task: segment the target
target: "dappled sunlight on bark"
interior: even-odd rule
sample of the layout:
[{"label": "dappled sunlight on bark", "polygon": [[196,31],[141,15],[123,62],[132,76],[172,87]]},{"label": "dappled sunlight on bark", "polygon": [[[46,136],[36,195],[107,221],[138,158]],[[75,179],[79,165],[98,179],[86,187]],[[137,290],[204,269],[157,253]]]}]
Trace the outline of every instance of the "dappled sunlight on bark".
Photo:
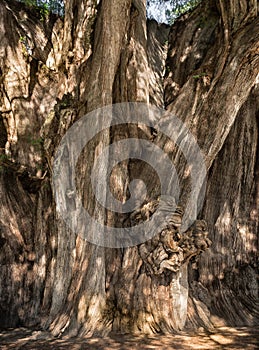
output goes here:
[{"label": "dappled sunlight on bark", "polygon": [[[221,328],[214,331],[213,326],[254,326],[259,318],[257,267],[258,236],[258,109],[258,32],[257,1],[233,0],[229,9],[227,0],[206,1],[191,13],[182,16],[171,27],[146,20],[145,0],[76,0],[66,1],[64,19],[52,14],[43,21],[21,3],[10,0],[1,0],[0,5],[0,81],[0,299],[0,327],[37,327],[51,332],[34,332],[24,329],[0,332],[0,342],[11,349],[85,348],[98,349],[159,348],[200,349],[241,348],[247,344],[255,344],[256,332],[252,329]],[[164,211],[168,216],[162,221],[168,226],[153,234],[152,239],[133,247],[109,248],[92,244],[68,227],[56,210],[53,185],[53,164],[60,141],[70,127],[87,113],[102,106],[126,101],[136,101],[167,108],[168,112],[158,116],[154,128],[139,122],[104,129],[92,138],[83,149],[76,165],[76,190],[84,208],[98,221],[114,227],[130,227],[152,219],[161,195],[161,188],[179,182],[179,204],[164,200]],[[111,144],[129,138],[142,139],[165,152],[157,160],[157,167],[162,169],[166,159],[172,160],[177,176],[170,170],[163,184],[153,166],[134,158],[124,160],[112,169],[108,183],[114,196],[123,206],[134,191],[146,195],[140,208],[124,215],[103,207],[96,199],[90,175],[98,156]],[[205,202],[199,217],[196,202],[192,215],[195,223],[187,229],[181,229],[182,217],[192,190],[192,174],[197,158],[191,165],[180,147],[185,144],[186,136],[182,127],[174,141],[157,129],[159,125],[176,130],[174,115],[186,123],[204,157],[208,174]],[[62,171],[70,168],[70,159],[64,150],[65,165]],[[67,152],[72,154],[78,140],[76,136]],[[105,170],[101,169],[97,176],[105,183]],[[138,139],[133,147],[145,151]],[[73,197],[72,191],[67,191],[62,200]],[[199,334],[186,333],[181,330],[200,330]],[[86,229],[90,236],[94,234],[89,224]],[[143,333],[160,335],[144,338]],[[104,160],[108,165],[111,157],[110,153]],[[194,183],[199,183],[199,168]],[[127,333],[139,333],[135,339]],[[180,334],[162,336],[176,331]],[[97,339],[110,333],[111,337]],[[83,338],[69,340],[78,335]],[[121,337],[113,333],[125,333]]]}]

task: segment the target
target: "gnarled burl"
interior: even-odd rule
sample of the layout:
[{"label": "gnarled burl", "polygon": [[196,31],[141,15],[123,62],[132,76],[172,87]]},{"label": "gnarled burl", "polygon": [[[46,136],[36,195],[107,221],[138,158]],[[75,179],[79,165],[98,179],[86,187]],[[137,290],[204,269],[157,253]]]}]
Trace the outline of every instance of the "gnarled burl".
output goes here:
[{"label": "gnarled burl", "polygon": [[[186,320],[188,295],[188,275],[187,270],[189,261],[195,264],[196,260],[201,253],[210,246],[211,242],[208,238],[206,221],[198,220],[185,232],[181,231],[184,210],[172,201],[161,199],[149,201],[131,215],[131,225],[136,225],[146,220],[152,220],[155,215],[158,220],[163,217],[165,221],[162,230],[156,233],[153,237],[137,247],[134,251],[126,250],[125,255],[128,262],[132,261],[130,269],[122,268],[122,272],[117,282],[116,287],[120,293],[116,295],[120,305],[124,306],[123,313],[115,317],[114,330],[124,331],[130,329],[137,332],[140,330],[147,333],[161,331],[165,333],[183,328]],[[125,282],[131,275],[132,280],[131,284]]]},{"label": "gnarled burl", "polygon": [[[171,272],[175,274],[179,272],[181,265],[188,263],[192,259],[196,258],[201,252],[206,250],[211,244],[211,242],[208,237],[207,224],[205,220],[196,220],[186,232],[181,232],[181,225],[182,223],[183,209],[178,205],[173,213],[167,217],[166,228],[161,231],[150,240],[144,243],[139,246],[139,253],[145,264],[146,272],[149,274],[161,275],[159,274],[167,274]],[[134,223],[139,222],[145,219],[149,219],[154,212],[158,205],[157,199],[146,204],[139,210],[132,215],[132,220]],[[171,278],[175,278],[173,274]]]}]

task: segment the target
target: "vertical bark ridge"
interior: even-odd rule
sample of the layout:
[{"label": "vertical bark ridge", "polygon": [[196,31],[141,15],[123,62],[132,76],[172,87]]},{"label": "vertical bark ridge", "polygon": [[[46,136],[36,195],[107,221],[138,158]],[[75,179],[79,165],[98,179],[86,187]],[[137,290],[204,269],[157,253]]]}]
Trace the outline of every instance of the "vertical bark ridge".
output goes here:
[{"label": "vertical bark ridge", "polygon": [[[146,25],[145,2],[140,0],[67,1],[64,20],[53,16],[45,23],[20,3],[5,0],[0,3],[0,15],[4,20],[0,27],[1,107],[0,130],[0,191],[1,195],[0,238],[0,299],[0,325],[11,327],[19,325],[41,326],[52,331],[54,335],[105,334],[110,331],[155,333],[160,332],[172,332],[184,326],[188,288],[187,283],[187,261],[175,279],[147,273],[147,264],[140,254],[139,247],[116,250],[94,246],[69,230],[56,212],[52,191],[51,172],[54,154],[60,140],[71,125],[85,113],[115,102],[138,101],[163,106],[185,122],[195,136],[205,156],[209,175],[205,206],[202,215],[208,221],[210,236],[214,243],[210,252],[201,259],[197,270],[190,269],[189,325],[201,324],[209,327],[221,321],[232,324],[255,323],[258,310],[254,303],[258,288],[254,266],[258,247],[258,197],[258,182],[256,178],[258,171],[258,114],[256,81],[259,67],[257,1],[234,1],[206,2],[203,14],[200,7],[192,13],[183,16],[171,27],[168,42],[168,55],[165,63],[168,27],[151,22]],[[160,145],[173,159],[180,174],[184,173],[186,165],[174,143],[140,124],[106,131],[92,139],[79,157],[77,189],[82,195],[84,207],[102,222],[122,223],[94,201],[93,192],[85,175],[90,173],[96,155],[112,142],[131,136],[141,137]],[[129,181],[139,173],[151,185],[148,201],[157,197],[159,190],[158,180],[149,168],[134,162],[126,162],[119,168],[114,170],[111,181],[120,200],[127,199]],[[181,190],[188,195],[189,187],[183,181]],[[221,44],[224,38],[223,23],[225,27],[225,43]]]}]

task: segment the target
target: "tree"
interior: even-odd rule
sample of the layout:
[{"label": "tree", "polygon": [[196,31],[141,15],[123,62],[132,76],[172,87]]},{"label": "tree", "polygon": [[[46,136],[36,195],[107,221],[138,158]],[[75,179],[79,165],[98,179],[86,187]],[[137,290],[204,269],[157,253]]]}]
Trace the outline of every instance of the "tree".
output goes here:
[{"label": "tree", "polygon": [[173,24],[173,21],[181,15],[192,9],[200,3],[200,0],[148,0],[147,3],[147,13],[148,17],[154,18],[160,22],[167,21],[165,22]]},{"label": "tree", "polygon": [[[258,219],[258,35],[257,1],[235,1],[223,0],[202,2],[194,11],[179,18],[172,27],[146,20],[145,0],[66,1],[64,20],[53,13],[42,19],[38,12],[12,0],[4,0],[0,3],[1,29],[1,97],[0,132],[1,161],[0,272],[0,322],[2,326],[14,327],[18,325],[39,326],[50,330],[56,335],[105,334],[111,331],[132,332],[171,332],[185,326],[212,326],[223,322],[233,325],[254,324],[258,315],[256,266]],[[179,149],[162,133],[138,123],[114,127],[97,134],[85,147],[77,163],[77,186],[85,208],[92,215],[112,226],[139,220],[139,212],[134,211],[131,216],[119,216],[97,204],[88,176],[95,160],[108,144],[133,136],[145,139],[161,148],[174,161],[179,177],[181,194],[178,208],[166,202],[172,217],[165,231],[159,232],[149,241],[133,247],[115,249],[92,244],[68,228],[58,213],[53,195],[53,163],[58,145],[68,129],[86,114],[100,107],[126,101],[143,102],[163,107],[183,121],[195,137],[204,155],[208,178],[204,207],[196,222],[180,234],[182,213],[186,208],[190,191],[190,170]],[[139,176],[146,181],[148,194],[141,212],[145,219],[156,210],[160,183],[149,165],[134,160],[121,162],[112,172],[110,181],[115,197],[122,202],[129,198],[129,182]],[[198,259],[194,257],[210,245],[210,239],[213,246]],[[206,236],[206,221],[208,226],[209,240]],[[166,246],[172,253],[163,251]],[[175,261],[169,261],[171,253]],[[161,259],[161,250],[166,257]]]}]

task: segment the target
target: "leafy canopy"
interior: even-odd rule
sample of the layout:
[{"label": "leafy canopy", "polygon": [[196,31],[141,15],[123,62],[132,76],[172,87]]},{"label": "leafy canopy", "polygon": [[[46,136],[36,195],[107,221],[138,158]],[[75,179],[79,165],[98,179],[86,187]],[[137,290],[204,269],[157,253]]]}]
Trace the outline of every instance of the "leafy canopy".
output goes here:
[{"label": "leafy canopy", "polygon": [[[171,24],[177,17],[195,7],[201,0],[147,0],[147,14],[148,18],[154,18],[159,22],[163,22]],[[24,3],[29,7],[33,7],[39,10],[42,16],[42,17],[46,17],[50,12],[60,15],[64,15],[64,0],[18,0]]]},{"label": "leafy canopy", "polygon": [[26,6],[31,7],[38,9],[42,17],[46,17],[50,12],[53,13],[55,13],[59,15],[63,15],[64,13],[64,1],[62,0],[18,0],[21,2],[25,3]]},{"label": "leafy canopy", "polygon": [[192,9],[199,4],[201,0],[147,0],[147,12],[148,18],[153,18],[157,20],[159,22],[165,22],[169,24],[172,24],[176,18],[177,18],[184,13]]}]

